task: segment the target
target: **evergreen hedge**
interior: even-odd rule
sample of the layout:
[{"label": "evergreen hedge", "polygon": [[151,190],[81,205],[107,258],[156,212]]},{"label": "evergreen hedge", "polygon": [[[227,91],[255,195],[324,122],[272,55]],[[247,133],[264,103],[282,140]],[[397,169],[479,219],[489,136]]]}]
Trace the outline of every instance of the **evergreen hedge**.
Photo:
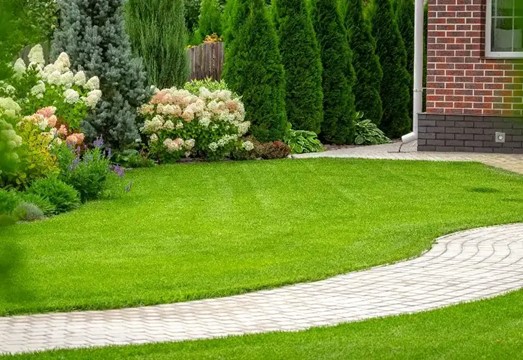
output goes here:
[{"label": "evergreen hedge", "polygon": [[136,141],[140,139],[138,128],[137,109],[146,99],[148,95],[148,89],[146,85],[146,76],[141,60],[132,56],[130,41],[125,29],[123,10],[123,0],[59,0],[60,12],[60,26],[55,30],[52,48],[52,54],[54,58],[61,52],[65,52],[69,55],[73,69],[86,71],[89,76],[98,75],[103,96],[96,109],[86,120],[83,125],[84,132],[92,139],[101,135],[113,148],[122,149],[135,146]]},{"label": "evergreen hedge", "polygon": [[221,26],[222,19],[221,8],[220,4],[218,0],[202,0],[201,4],[199,20],[198,24],[198,31],[201,37],[205,39],[205,36],[213,34],[222,35],[222,24]]},{"label": "evergreen hedge", "polygon": [[[415,11],[414,0],[396,0],[397,4],[396,15],[400,32],[405,45],[407,56],[407,63],[406,68],[411,78],[411,90],[413,86],[414,58],[414,33]],[[413,108],[412,103],[413,100],[411,95],[411,100],[409,110],[410,117],[412,117]]]},{"label": "evergreen hedge", "polygon": [[182,86],[188,79],[189,71],[186,47],[187,39],[187,32],[183,15],[184,0],[127,0],[127,27],[134,52],[143,59],[149,83],[155,85],[159,88],[169,88],[175,86]]},{"label": "evergreen hedge", "polygon": [[[279,51],[276,31],[273,23],[270,18],[263,0],[236,0],[235,10],[232,14],[229,32],[234,35],[232,42],[227,43],[228,49],[225,60],[224,79],[231,89],[242,96],[246,111],[246,118],[252,123],[251,132],[260,142],[282,140],[288,126],[285,107],[285,75]],[[244,19],[241,15],[247,12],[248,16]]]},{"label": "evergreen hedge", "polygon": [[401,136],[410,131],[411,124],[411,120],[409,116],[410,96],[410,75],[406,69],[407,63],[407,56],[404,43],[395,18],[390,0],[375,0],[374,9],[372,16],[372,27],[373,35],[376,40],[376,52],[379,57],[381,66],[383,71],[383,78],[381,86],[381,97],[383,105],[383,115],[380,127],[389,137],[393,138]]},{"label": "evergreen hedge", "polygon": [[383,113],[380,91],[383,74],[378,56],[376,54],[376,42],[372,35],[369,22],[364,17],[364,9],[362,0],[348,0],[345,16],[345,24],[347,29],[349,46],[351,48],[353,56],[352,63],[355,71],[357,82],[354,88],[355,102],[355,107],[358,112],[363,112],[365,119],[369,119],[378,126],[380,124]]},{"label": "evergreen hedge", "polygon": [[279,37],[279,46],[286,77],[286,102],[287,116],[294,129],[320,132],[323,114],[322,66],[319,46],[315,35],[311,17],[307,9],[305,0],[274,0],[272,5],[276,25]]},{"label": "evergreen hedge", "polygon": [[355,115],[353,88],[355,84],[355,76],[352,61],[351,51],[347,41],[347,33],[337,6],[336,0],[313,0],[312,9],[314,27],[320,48],[322,61],[323,73],[322,77],[324,118],[321,128],[321,137],[324,142],[339,144],[351,143],[353,139],[353,123]]}]

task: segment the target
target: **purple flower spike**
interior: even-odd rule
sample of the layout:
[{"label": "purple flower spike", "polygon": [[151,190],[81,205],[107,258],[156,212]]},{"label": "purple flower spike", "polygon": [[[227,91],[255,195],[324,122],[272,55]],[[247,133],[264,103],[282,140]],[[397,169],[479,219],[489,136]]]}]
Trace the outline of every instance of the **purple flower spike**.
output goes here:
[{"label": "purple flower spike", "polygon": [[119,177],[123,177],[125,174],[125,168],[119,165],[113,165],[112,169]]},{"label": "purple flower spike", "polygon": [[104,143],[103,138],[101,135],[98,139],[97,137],[93,143],[93,146],[98,149],[103,147]]}]

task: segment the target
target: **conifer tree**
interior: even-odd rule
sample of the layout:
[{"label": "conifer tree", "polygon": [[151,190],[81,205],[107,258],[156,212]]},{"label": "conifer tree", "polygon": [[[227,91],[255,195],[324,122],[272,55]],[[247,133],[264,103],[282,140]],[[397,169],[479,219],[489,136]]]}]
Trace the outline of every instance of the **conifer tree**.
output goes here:
[{"label": "conifer tree", "polygon": [[[285,106],[285,75],[279,51],[276,31],[267,11],[263,0],[237,0],[232,14],[229,32],[235,35],[228,44],[225,61],[224,78],[231,89],[242,96],[246,111],[246,119],[252,122],[251,132],[260,141],[282,140],[287,127],[287,122]],[[243,18],[241,14],[247,13],[247,17]]]},{"label": "conifer tree", "polygon": [[70,56],[72,68],[86,71],[89,76],[98,75],[103,96],[93,115],[89,116],[83,125],[84,130],[90,138],[102,135],[112,146],[121,149],[133,146],[140,137],[138,132],[137,109],[146,99],[148,92],[146,86],[146,77],[141,60],[133,58],[129,38],[125,30],[123,14],[123,0],[60,0],[61,18],[60,26],[55,32],[53,42],[53,57],[64,51]]},{"label": "conifer tree", "polygon": [[[414,0],[396,0],[397,2],[396,17],[398,22],[398,26],[404,42],[407,54],[407,63],[406,68],[411,78],[411,90],[413,87],[414,55],[414,29],[415,13]],[[408,113],[412,118],[412,96]]]},{"label": "conifer tree", "polygon": [[202,38],[206,37],[205,36],[213,34],[222,35],[222,30],[221,19],[222,15],[221,13],[220,4],[218,0],[202,0],[201,5],[199,20],[198,30]]},{"label": "conifer tree", "polygon": [[315,35],[311,17],[307,9],[305,0],[274,0],[272,5],[279,38],[279,46],[286,77],[286,106],[288,119],[295,129],[306,130],[320,132],[323,113],[322,71],[320,50]]},{"label": "conifer tree", "polygon": [[127,0],[127,28],[130,36],[132,48],[137,55],[142,57],[147,74],[149,83],[153,84],[160,88],[166,88],[175,86],[180,87],[187,81],[189,69],[186,47],[187,39],[187,32],[183,15],[184,0]]},{"label": "conifer tree", "polygon": [[342,144],[352,142],[354,120],[355,114],[353,88],[355,84],[355,76],[352,64],[352,55],[347,40],[347,32],[337,6],[336,0],[313,0],[312,9],[314,29],[320,46],[323,70],[322,78],[324,118],[321,128],[321,138],[328,143]]},{"label": "conifer tree", "polygon": [[383,78],[381,86],[381,97],[383,105],[383,115],[381,123],[382,130],[390,137],[398,137],[409,131],[411,122],[409,115],[410,95],[410,75],[406,69],[407,61],[407,56],[404,43],[399,30],[392,8],[390,0],[375,0],[375,5],[374,12],[372,16],[372,26],[373,34],[377,44],[376,52],[379,57],[381,66],[383,71]]},{"label": "conifer tree", "polygon": [[346,0],[347,6],[345,17],[345,24],[347,29],[349,45],[352,51],[353,56],[352,61],[356,76],[356,86],[354,87],[355,103],[356,111],[363,112],[365,119],[371,120],[379,126],[383,112],[380,91],[383,74],[376,51],[376,44],[375,40],[372,36],[370,25],[364,17],[363,0]]}]

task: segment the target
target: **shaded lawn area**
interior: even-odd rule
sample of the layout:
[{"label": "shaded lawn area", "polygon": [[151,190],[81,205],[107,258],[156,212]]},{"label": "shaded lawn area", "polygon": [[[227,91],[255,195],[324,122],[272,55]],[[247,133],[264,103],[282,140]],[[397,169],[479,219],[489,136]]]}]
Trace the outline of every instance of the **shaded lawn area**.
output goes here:
[{"label": "shaded lawn area", "polygon": [[481,226],[523,221],[523,177],[477,164],[335,159],[316,159],[182,164],[131,171],[128,176],[134,183],[132,192],[117,200],[92,202],[76,211],[38,223],[17,225],[6,229],[3,241],[15,244],[23,250],[23,267],[14,280],[30,293],[25,302],[0,302],[0,315],[81,309],[101,309],[174,302],[229,295],[292,283],[314,280],[416,256],[428,248],[436,237],[459,230]]},{"label": "shaded lawn area", "polygon": [[296,333],[276,333],[200,341],[68,351],[60,351],[12,357],[14,359],[93,359],[143,359],[150,360],[175,359],[357,359],[520,359],[523,352],[523,290],[494,299],[461,305],[424,313],[371,320],[328,328],[318,328]]}]

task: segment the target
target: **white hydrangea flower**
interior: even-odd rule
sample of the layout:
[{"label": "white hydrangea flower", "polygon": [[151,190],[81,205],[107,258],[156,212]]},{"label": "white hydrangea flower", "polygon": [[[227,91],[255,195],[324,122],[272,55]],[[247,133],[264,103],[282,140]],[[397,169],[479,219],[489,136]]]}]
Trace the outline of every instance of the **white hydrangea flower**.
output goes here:
[{"label": "white hydrangea flower", "polygon": [[83,86],[85,85],[87,80],[86,75],[83,71],[78,71],[74,76],[74,84],[78,86]]},{"label": "white hydrangea flower", "polygon": [[185,125],[181,122],[178,122],[176,125],[176,129],[182,129],[184,126]]},{"label": "white hydrangea flower", "polygon": [[164,123],[163,128],[166,130],[174,130],[175,126],[173,122],[170,120],[169,120]]},{"label": "white hydrangea flower", "polygon": [[156,143],[159,139],[157,135],[156,134],[152,134],[150,138],[150,142],[152,143]]},{"label": "white hydrangea flower", "polygon": [[44,82],[43,81],[39,81],[31,90],[31,94],[35,96],[41,95],[42,94],[46,91],[46,87]]},{"label": "white hydrangea flower", "polygon": [[196,143],[194,139],[190,139],[186,141],[185,141],[184,145],[187,150],[190,150],[194,148],[195,144]]},{"label": "white hydrangea flower", "polygon": [[16,117],[19,112],[21,112],[21,108],[17,102],[10,98],[6,98],[0,97],[0,112],[3,112],[6,116],[11,117]]},{"label": "white hydrangea flower", "polygon": [[87,106],[91,108],[95,108],[102,96],[102,92],[99,90],[91,90],[84,99],[84,101],[87,105]]},{"label": "white hydrangea flower", "polygon": [[100,87],[100,82],[98,77],[97,76],[93,76],[87,81],[84,87],[89,90],[98,90]]},{"label": "white hydrangea flower", "polygon": [[60,76],[60,84],[65,86],[67,87],[71,87],[74,83],[74,75],[71,71],[67,71]]},{"label": "white hydrangea flower", "polygon": [[211,121],[210,118],[206,117],[202,117],[199,121],[199,124],[204,127],[206,128],[210,125]]},{"label": "white hydrangea flower", "polygon": [[254,148],[254,144],[250,141],[246,141],[242,143],[242,148],[247,151],[252,151]]},{"label": "white hydrangea flower", "polygon": [[28,57],[30,64],[45,65],[45,61],[43,47],[40,45],[35,45],[30,51]]},{"label": "white hydrangea flower", "polygon": [[13,69],[16,75],[22,75],[26,72],[27,68],[25,63],[24,60],[20,59],[17,59],[13,66]]},{"label": "white hydrangea flower", "polygon": [[219,147],[217,143],[215,142],[211,142],[209,145],[209,150],[211,150],[213,152],[217,151],[218,147]]},{"label": "white hydrangea flower", "polygon": [[66,103],[73,104],[77,103],[80,99],[80,96],[78,92],[73,89],[67,89],[64,93],[63,95]]},{"label": "white hydrangea flower", "polygon": [[57,69],[59,69],[63,72],[67,71],[70,67],[71,65],[69,57],[67,53],[63,52],[58,56],[58,57],[54,64]]},{"label": "white hydrangea flower", "polygon": [[55,85],[59,85],[61,80],[61,72],[57,70],[56,69],[53,73],[49,74],[49,75],[47,78],[47,82],[50,84]]},{"label": "white hydrangea flower", "polygon": [[246,121],[247,122],[242,122],[239,124],[238,125],[238,131],[239,135],[243,135],[247,133],[250,127],[250,122]]}]

